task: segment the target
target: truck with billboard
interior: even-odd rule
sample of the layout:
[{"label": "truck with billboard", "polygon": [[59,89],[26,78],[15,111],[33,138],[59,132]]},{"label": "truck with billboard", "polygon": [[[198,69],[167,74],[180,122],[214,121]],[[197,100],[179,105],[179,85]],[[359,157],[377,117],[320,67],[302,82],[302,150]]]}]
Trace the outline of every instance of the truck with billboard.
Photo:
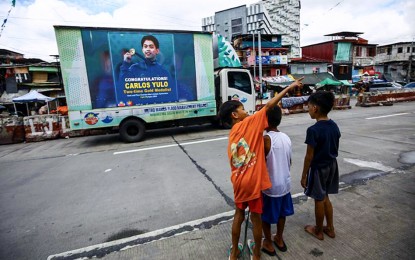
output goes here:
[{"label": "truck with billboard", "polygon": [[161,30],[106,28],[66,26],[54,26],[60,60],[61,70],[68,109],[70,128],[74,130],[106,128],[118,130],[123,141],[134,142],[142,140],[147,129],[183,125],[200,124],[217,120],[217,112],[220,105],[226,100],[237,99],[243,103],[247,111],[253,113],[255,109],[255,92],[251,75],[248,70],[242,69],[238,58],[232,46],[219,35],[202,32]]}]

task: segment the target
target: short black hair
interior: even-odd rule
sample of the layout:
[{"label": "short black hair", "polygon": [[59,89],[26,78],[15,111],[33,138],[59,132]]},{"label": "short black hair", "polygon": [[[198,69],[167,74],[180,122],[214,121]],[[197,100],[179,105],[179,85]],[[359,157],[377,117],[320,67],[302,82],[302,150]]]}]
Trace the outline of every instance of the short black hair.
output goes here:
[{"label": "short black hair", "polygon": [[311,94],[308,99],[308,103],[313,104],[319,107],[320,112],[325,115],[327,115],[331,110],[334,104],[335,98],[333,93],[328,91],[318,91],[316,92]]},{"label": "short black hair", "polygon": [[277,127],[280,125],[282,116],[282,112],[280,107],[279,106],[275,106],[275,107],[268,109],[266,112],[267,117],[268,121],[268,125],[271,127]]},{"label": "short black hair", "polygon": [[151,35],[147,35],[143,37],[141,41],[141,46],[143,46],[144,42],[147,40],[152,41],[157,49],[159,49],[159,41],[153,36]]},{"label": "short black hair", "polygon": [[231,101],[227,101],[220,106],[219,111],[219,117],[221,121],[231,126],[233,121],[231,116],[232,112],[235,112],[238,108],[239,107],[244,105],[239,101],[235,100],[229,100]]}]

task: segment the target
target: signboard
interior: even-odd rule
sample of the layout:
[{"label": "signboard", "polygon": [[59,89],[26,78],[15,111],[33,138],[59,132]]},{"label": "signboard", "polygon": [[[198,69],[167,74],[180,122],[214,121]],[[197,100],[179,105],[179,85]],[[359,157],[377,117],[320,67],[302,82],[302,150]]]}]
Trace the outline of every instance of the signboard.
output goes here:
[{"label": "signboard", "polygon": [[[288,64],[288,59],[287,55],[272,55],[268,56],[261,56],[262,62],[262,64],[269,65],[269,64],[286,65]],[[256,56],[256,64],[259,64],[259,56]]]},{"label": "signboard", "polygon": [[92,105],[92,108],[101,108],[145,105],[157,103],[167,103],[181,101],[192,101],[197,99],[196,92],[196,78],[193,34],[187,33],[124,31],[118,31],[87,29],[81,29],[82,41]]}]

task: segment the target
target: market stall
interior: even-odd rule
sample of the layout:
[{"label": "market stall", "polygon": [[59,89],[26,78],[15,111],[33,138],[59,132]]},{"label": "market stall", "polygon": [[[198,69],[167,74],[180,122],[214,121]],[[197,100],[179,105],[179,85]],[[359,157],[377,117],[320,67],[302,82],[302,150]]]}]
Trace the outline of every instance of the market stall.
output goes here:
[{"label": "market stall", "polygon": [[327,91],[332,91],[335,96],[335,102],[333,108],[334,109],[349,109],[351,108],[350,103],[350,86],[349,86],[338,80],[336,80],[331,78],[327,78],[316,84],[316,89],[319,90],[323,89]]}]

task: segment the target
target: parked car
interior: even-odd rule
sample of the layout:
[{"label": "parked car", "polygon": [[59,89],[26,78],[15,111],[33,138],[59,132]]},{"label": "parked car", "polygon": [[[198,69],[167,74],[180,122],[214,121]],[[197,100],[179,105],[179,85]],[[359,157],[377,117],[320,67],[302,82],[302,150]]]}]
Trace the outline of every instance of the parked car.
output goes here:
[{"label": "parked car", "polygon": [[397,82],[389,82],[393,84],[392,85],[396,86],[394,87],[402,88],[403,86],[403,85]]},{"label": "parked car", "polygon": [[400,87],[399,87],[390,82],[383,82],[381,83],[373,83],[371,84],[366,92],[383,91],[389,91],[398,90],[402,88]]},{"label": "parked car", "polygon": [[411,82],[403,86],[403,88],[415,88],[415,82]]}]

